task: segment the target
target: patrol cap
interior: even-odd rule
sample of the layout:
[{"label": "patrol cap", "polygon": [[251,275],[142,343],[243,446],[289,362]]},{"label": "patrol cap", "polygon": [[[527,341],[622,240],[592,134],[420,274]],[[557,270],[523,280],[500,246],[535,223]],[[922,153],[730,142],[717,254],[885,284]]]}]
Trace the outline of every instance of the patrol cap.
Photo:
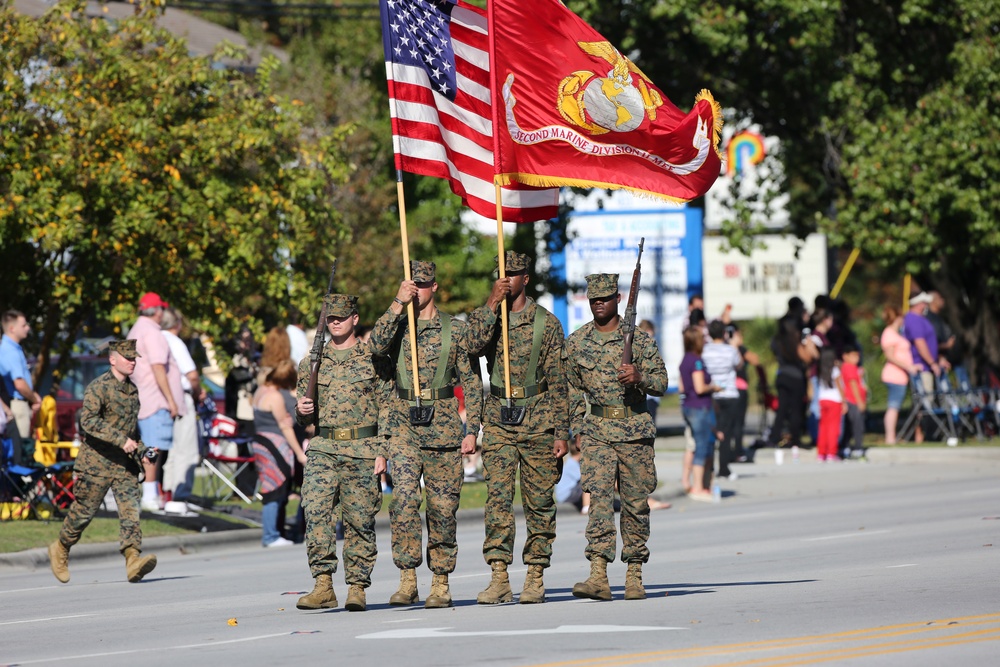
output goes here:
[{"label": "patrol cap", "polygon": [[417,283],[428,283],[436,281],[435,275],[436,267],[435,263],[416,260],[410,261],[411,273],[411,279]]},{"label": "patrol cap", "polygon": [[327,316],[346,317],[357,312],[358,297],[354,295],[338,294],[327,294],[324,300]]},{"label": "patrol cap", "polygon": [[613,274],[601,273],[586,276],[587,286],[587,299],[602,298],[612,296],[618,293],[619,274]]},{"label": "patrol cap", "polygon": [[[530,264],[530,259],[527,255],[509,250],[505,252],[505,275],[515,275],[527,272]],[[499,267],[499,257],[495,256],[495,262]]]},{"label": "patrol cap", "polygon": [[109,342],[109,350],[116,352],[128,360],[134,360],[140,356],[137,351],[136,344],[136,340],[132,339],[125,340],[115,340]]}]

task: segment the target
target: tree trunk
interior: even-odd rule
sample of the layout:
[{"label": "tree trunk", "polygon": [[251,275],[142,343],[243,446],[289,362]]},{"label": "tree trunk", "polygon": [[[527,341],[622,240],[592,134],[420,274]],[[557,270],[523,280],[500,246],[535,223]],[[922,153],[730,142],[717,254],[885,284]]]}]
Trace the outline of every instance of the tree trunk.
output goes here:
[{"label": "tree trunk", "polygon": [[970,380],[974,386],[984,383],[986,371],[992,368],[1000,368],[1000,342],[997,313],[993,305],[986,296],[989,292],[985,283],[986,271],[966,271],[964,275],[948,272],[946,259],[941,271],[934,273],[932,283],[945,300],[945,309],[942,314],[955,333],[956,339],[961,339],[965,347],[964,362],[969,372]]}]

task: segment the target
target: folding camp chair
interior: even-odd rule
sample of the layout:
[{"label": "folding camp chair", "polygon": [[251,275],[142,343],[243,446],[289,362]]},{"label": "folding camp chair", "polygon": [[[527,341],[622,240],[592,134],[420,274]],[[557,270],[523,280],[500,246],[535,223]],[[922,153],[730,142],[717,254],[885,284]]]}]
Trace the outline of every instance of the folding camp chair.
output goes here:
[{"label": "folding camp chair", "polygon": [[924,386],[920,375],[913,375],[910,380],[912,409],[903,425],[899,430],[899,440],[910,440],[920,425],[926,422],[933,424],[940,432],[943,438],[957,438],[957,431],[955,422],[952,417],[953,411],[957,414],[957,408],[953,399],[949,397],[947,392],[928,391]]},{"label": "folding camp chair", "polygon": [[0,520],[11,520],[35,518],[47,521],[52,518],[54,506],[46,481],[44,468],[22,465],[14,463],[14,444],[12,439],[2,437],[2,447],[0,447]]},{"label": "folding camp chair", "polygon": [[51,492],[52,500],[57,507],[65,509],[76,499],[72,489],[75,483],[73,462],[78,452],[78,444],[72,441],[60,441],[56,419],[56,402],[54,397],[46,396],[42,401],[38,414],[34,458],[37,463],[44,467],[44,475]]},{"label": "folding camp chair", "polygon": [[201,424],[200,435],[200,442],[202,458],[201,466],[205,472],[203,479],[205,495],[216,501],[226,501],[234,495],[239,497],[246,503],[251,504],[254,500],[239,488],[237,480],[253,466],[254,456],[239,456],[239,444],[248,443],[250,439],[238,436],[238,426],[236,421],[224,415],[220,415],[204,401],[198,409]]}]

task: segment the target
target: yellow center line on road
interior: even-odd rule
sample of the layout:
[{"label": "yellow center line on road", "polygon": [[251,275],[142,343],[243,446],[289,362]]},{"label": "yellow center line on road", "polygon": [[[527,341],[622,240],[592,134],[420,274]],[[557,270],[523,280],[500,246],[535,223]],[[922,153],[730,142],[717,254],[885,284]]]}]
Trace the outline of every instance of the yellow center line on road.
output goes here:
[{"label": "yellow center line on road", "polygon": [[[731,656],[736,661],[719,663],[710,667],[792,667],[866,656],[891,654],[978,642],[1000,640],[1000,613],[883,626],[835,633],[696,648],[664,650],[539,664],[533,667],[621,667],[628,665],[658,663],[716,656]],[[850,642],[861,645],[795,654],[775,655],[747,660],[741,659],[739,654],[749,652],[786,651],[818,644],[840,643],[845,644]],[[906,637],[903,641],[878,642],[878,640]],[[914,636],[932,632],[939,636],[927,637]],[[972,626],[985,626],[989,627],[973,630]]]}]

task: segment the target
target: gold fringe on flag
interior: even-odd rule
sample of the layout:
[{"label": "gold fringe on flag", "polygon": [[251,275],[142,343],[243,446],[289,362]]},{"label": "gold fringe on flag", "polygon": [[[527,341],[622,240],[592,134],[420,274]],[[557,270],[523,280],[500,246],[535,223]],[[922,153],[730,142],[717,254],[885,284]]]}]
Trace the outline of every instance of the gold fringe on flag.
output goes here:
[{"label": "gold fringe on flag", "polygon": [[707,89],[702,89],[695,99],[696,105],[700,100],[705,100],[709,102],[712,108],[714,121],[713,136],[713,146],[719,158],[725,163],[725,157],[722,152],[720,147],[721,143],[721,134],[724,123],[721,106],[714,98],[711,92]]},{"label": "gold fringe on flag", "polygon": [[613,183],[607,183],[598,181],[560,177],[553,177],[535,174],[526,174],[516,172],[507,174],[498,174],[494,177],[500,185],[510,185],[515,182],[535,187],[560,187],[565,186],[583,188],[598,188],[608,190],[626,190],[642,198],[679,203],[687,203],[689,199],[672,197],[659,193]]}]

